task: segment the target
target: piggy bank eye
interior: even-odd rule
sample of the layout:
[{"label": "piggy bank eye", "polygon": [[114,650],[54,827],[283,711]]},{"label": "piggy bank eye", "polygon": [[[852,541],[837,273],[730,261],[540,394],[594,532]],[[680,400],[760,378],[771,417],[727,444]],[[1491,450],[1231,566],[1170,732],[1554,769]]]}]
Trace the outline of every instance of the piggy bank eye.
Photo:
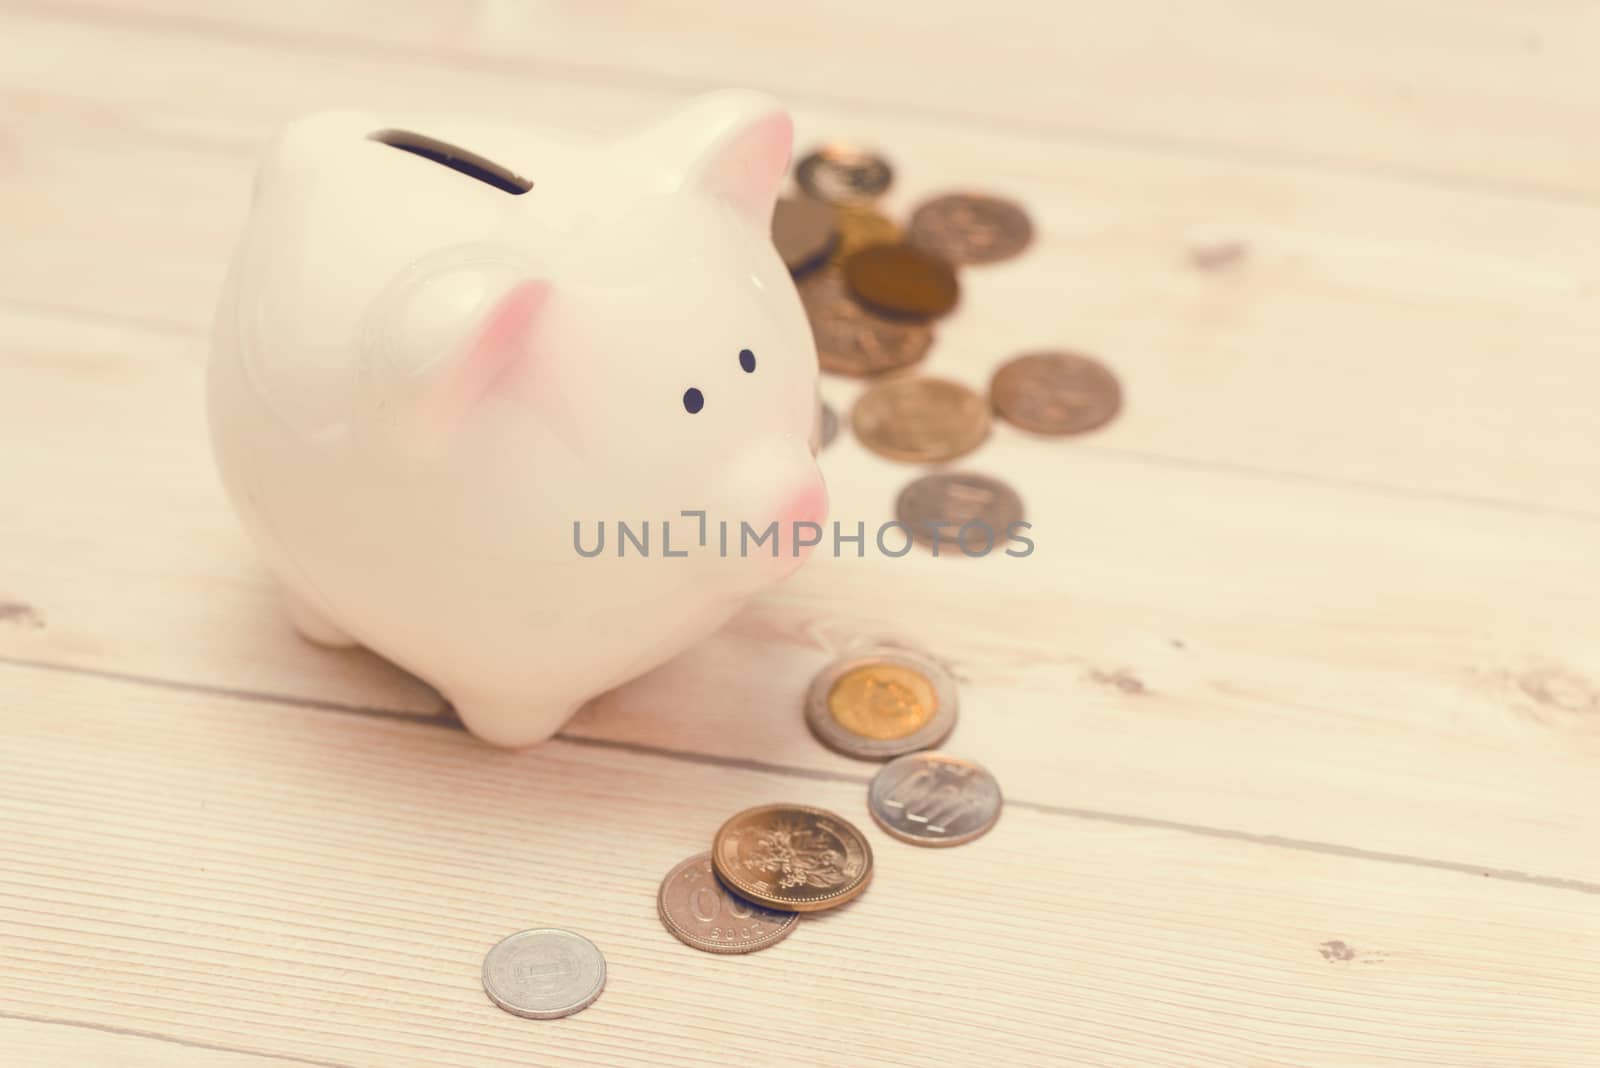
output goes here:
[{"label": "piggy bank eye", "polygon": [[685,410],[692,415],[701,411],[704,405],[703,393],[697,388],[690,387],[683,395],[682,400]]},{"label": "piggy bank eye", "polygon": [[748,349],[742,349],[739,354],[739,359],[740,365],[746,373],[753,373],[756,366],[756,361],[754,353]]}]

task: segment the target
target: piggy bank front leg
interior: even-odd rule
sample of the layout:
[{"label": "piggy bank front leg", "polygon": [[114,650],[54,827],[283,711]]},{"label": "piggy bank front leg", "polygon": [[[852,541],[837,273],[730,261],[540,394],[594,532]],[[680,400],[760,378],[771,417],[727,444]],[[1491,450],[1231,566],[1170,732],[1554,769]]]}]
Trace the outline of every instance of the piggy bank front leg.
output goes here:
[{"label": "piggy bank front leg", "polygon": [[315,644],[333,648],[348,648],[358,644],[355,640],[328,619],[324,613],[294,591],[285,589],[282,594],[286,612],[294,629],[306,640]]},{"label": "piggy bank front leg", "polygon": [[470,733],[489,744],[505,748],[521,748],[542,742],[554,735],[576,712],[582,700],[565,701],[528,693],[493,695],[471,687],[445,687],[443,692]]}]

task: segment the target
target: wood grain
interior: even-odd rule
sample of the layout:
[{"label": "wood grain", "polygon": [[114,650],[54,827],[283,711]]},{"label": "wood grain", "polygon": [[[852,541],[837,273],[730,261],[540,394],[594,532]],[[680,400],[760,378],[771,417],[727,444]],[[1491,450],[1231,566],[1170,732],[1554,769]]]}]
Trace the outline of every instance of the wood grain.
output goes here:
[{"label": "wood grain", "polygon": [[[984,449],[985,465],[1027,492],[1038,550],[1030,559],[819,559],[716,637],[672,664],[594,703],[569,728],[581,736],[857,776],[865,769],[816,745],[799,715],[806,683],[831,657],[867,641],[908,643],[948,662],[961,680],[966,713],[952,745],[993,766],[1015,799],[1341,844],[1600,885],[1600,855],[1572,848],[1599,802],[1595,622],[1572,587],[1591,557],[1595,528],[1585,521],[1422,499],[1396,499],[1224,473],[1197,474],[1093,453],[1078,455],[1009,433]],[[39,359],[4,375],[0,417],[33,445],[14,474],[35,507],[0,521],[0,535],[33,564],[11,580],[5,597],[35,607],[45,625],[0,627],[0,655],[423,716],[440,711],[436,693],[368,656],[311,647],[289,632],[274,592],[220,497],[205,449],[197,337],[96,328],[16,315],[0,319]],[[844,439],[823,456],[837,522],[875,529],[907,473]],[[117,390],[81,389],[108,349],[119,352]],[[100,486],[95,495],[50,492],[57,484]],[[1036,490],[1070,478],[1071,494]],[[142,516],[137,526],[107,522],[114,516]],[[71,424],[54,415],[76,404]]]},{"label": "wood grain", "polygon": [[[1562,1011],[1600,996],[1593,968],[1600,899],[1539,888],[1011,810],[992,834],[960,851],[924,851],[888,840],[865,820],[863,787],[728,768],[712,776],[693,763],[558,742],[525,754],[494,753],[459,732],[2,667],[0,685],[13,698],[0,783],[6,873],[0,877],[0,933],[10,957],[0,976],[0,1010],[178,1031],[197,1041],[333,1062],[433,1064],[694,1064],[731,1062],[901,1064],[916,1060],[1197,1065],[1367,1063],[1380,1056],[1441,1065],[1506,1058],[1528,1066],[1570,1063],[1600,1038],[1593,1015]],[[785,944],[747,958],[705,958],[675,942],[654,917],[654,886],[670,864],[704,846],[722,817],[743,805],[787,797],[832,807],[866,827],[879,860],[875,884],[852,906],[805,922]],[[559,1025],[529,1024],[493,1009],[477,986],[482,951],[507,931],[538,924],[566,925],[590,934],[609,957],[609,987],[596,1007]]]},{"label": "wood grain", "polygon": [[1109,6],[998,0],[953,18],[906,5],[817,0],[786,10],[705,0],[664,6],[636,0],[613,4],[414,1],[399,10],[378,0],[339,3],[293,0],[270,6],[197,0],[120,0],[71,7],[87,19],[163,15],[157,25],[176,36],[195,33],[264,40],[338,57],[384,51],[432,62],[499,66],[525,73],[556,71],[565,79],[611,84],[667,84],[687,88],[744,83],[810,103],[914,113],[1048,136],[1209,157],[1307,162],[1324,169],[1393,173],[1443,183],[1470,182],[1593,199],[1600,190],[1600,151],[1590,138],[1574,137],[1600,106],[1600,87],[1589,66],[1600,37],[1600,7],[1578,0],[1466,5],[1440,0],[1344,5],[1211,0],[1181,4],[1133,0]]},{"label": "wood grain", "polygon": [[[903,213],[923,195],[951,185],[990,184],[1028,204],[1042,235],[1027,258],[965,275],[963,307],[941,330],[929,367],[981,384],[996,365],[1022,348],[1081,347],[1112,363],[1128,385],[1129,413],[1086,447],[1600,515],[1585,398],[1600,390],[1600,365],[1586,357],[1600,320],[1593,235],[1600,232],[1600,204],[1569,204],[1287,167],[1082,145],[968,125],[960,128],[915,115],[879,117],[802,104],[796,110],[803,139],[872,134],[889,146],[903,173],[890,207]],[[675,90],[589,86],[509,71],[438,66],[416,79],[417,59],[358,54],[299,77],[314,51],[284,63],[280,47],[233,37],[182,39],[143,29],[19,15],[0,45],[0,89],[18,104],[12,135],[25,166],[0,181],[21,245],[0,274],[0,296],[38,306],[203,328],[246,202],[255,152],[279,121],[335,102],[423,110],[458,108],[551,120],[576,130],[615,130],[654,117],[683,97]],[[1243,259],[1222,270],[1197,270],[1192,256],[1225,240],[1243,245]],[[135,273],[100,252],[110,240],[142,263]],[[1529,435],[1523,416],[1537,410],[1545,432]]]},{"label": "wood grain", "polygon": [[[5,1064],[698,1064],[1585,1065],[1600,1046],[1600,853],[1588,846],[1600,797],[1600,574],[1595,571],[1599,292],[1593,5],[1557,0],[1510,7],[1122,3],[1093,13],[1005,0],[957,23],[902,4],[760,7],[471,3],[124,3],[7,3],[0,38],[0,1046]],[[1041,240],[1017,262],[965,273],[963,306],[942,327],[928,369],[982,386],[999,360],[1025,346],[1092,350],[1121,375],[1130,405],[1104,433],[1052,444],[1001,427],[969,465],[1012,481],[1026,500],[1038,548],[1028,560],[819,559],[681,659],[590,704],[550,746],[508,755],[470,740],[428,685],[364,653],[314,649],[293,636],[209,469],[201,394],[209,306],[247,202],[253,155],[277,122],[328,104],[481,111],[604,133],[647,120],[703,86],[761,84],[793,104],[802,139],[860,138],[884,145],[900,169],[892,211],[948,186],[990,186],[1027,204]],[[824,750],[805,732],[798,703],[810,676],[832,657],[871,642],[907,643],[943,660],[960,681],[964,715],[949,747],[998,773],[1010,807],[993,835],[954,852],[915,850],[877,834],[862,811],[868,767]],[[835,807],[869,829],[881,868],[867,896],[762,955],[714,961],[678,945],[654,919],[655,882],[740,805],[787,798]],[[482,951],[504,933],[540,922],[582,929],[608,953],[612,986],[591,1011],[550,1026],[496,1012],[476,984]],[[913,470],[874,458],[846,435],[822,456],[837,521],[876,526]],[[859,387],[828,379],[824,395],[845,412]]]}]

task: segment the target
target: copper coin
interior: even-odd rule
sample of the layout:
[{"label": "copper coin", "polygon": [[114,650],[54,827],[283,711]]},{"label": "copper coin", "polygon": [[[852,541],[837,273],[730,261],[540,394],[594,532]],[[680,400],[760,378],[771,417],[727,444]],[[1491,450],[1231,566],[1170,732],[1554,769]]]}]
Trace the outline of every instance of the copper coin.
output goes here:
[{"label": "copper coin", "polygon": [[829,259],[830,264],[838,266],[856,252],[875,245],[900,243],[903,236],[900,226],[870,206],[845,204],[835,207],[835,224],[839,235]]},{"label": "copper coin", "polygon": [[827,259],[836,241],[835,214],[831,207],[809,198],[785,197],[776,202],[771,229],[774,244],[792,274],[801,274],[818,266]]},{"label": "copper coin", "polygon": [[1100,427],[1116,416],[1121,406],[1121,388],[1115,376],[1099,362],[1087,356],[1065,352],[1041,352],[1022,355],[1004,364],[994,375],[990,387],[993,406],[1002,417],[1020,428],[1041,434],[1062,435],[1081,433]]},{"label": "copper coin", "polygon": [[748,900],[771,909],[802,912],[818,911],[844,904],[863,892],[874,873],[871,847],[859,830],[847,821],[826,810],[799,805],[777,804],[748,809],[730,818],[715,834],[712,855],[716,873],[730,889]]},{"label": "copper coin", "polygon": [[1027,247],[1032,239],[1033,227],[1025,211],[1014,202],[993,196],[963,193],[940,196],[919,206],[912,215],[908,231],[910,243],[930,251],[957,265],[984,264],[1011,258]]},{"label": "copper coin", "polygon": [[992,828],[999,819],[1004,799],[993,775],[977,763],[937,753],[917,752],[892,761],[875,776],[869,788],[868,808],[878,825],[890,835],[911,844],[936,847],[960,845],[976,839]]},{"label": "copper coin", "polygon": [[720,954],[743,954],[766,948],[786,938],[798,923],[799,916],[797,912],[771,910],[744,900],[726,888],[715,875],[710,853],[701,853],[678,864],[664,877],[658,892],[658,914],[666,929],[684,943],[702,951]]},{"label": "copper coin", "polygon": [[838,274],[829,269],[808,276],[799,282],[798,289],[812,328],[821,368],[826,371],[855,376],[872,376],[911,365],[925,356],[932,342],[932,330],[925,324],[887,319],[864,308],[850,296]]},{"label": "copper coin", "polygon": [[959,297],[959,287],[953,267],[937,256],[906,244],[869,246],[851,255],[841,266],[851,293],[873,309],[889,314],[924,319],[943,315],[954,307]]},{"label": "copper coin", "polygon": [[946,555],[983,556],[1007,544],[1009,530],[1024,519],[1023,503],[1014,489],[999,480],[975,473],[957,472],[938,472],[921,477],[907,485],[898,496],[895,509],[897,520],[908,528],[918,543],[931,547],[936,557],[944,550]]},{"label": "copper coin", "polygon": [[857,759],[884,760],[940,744],[954,728],[958,718],[958,697],[955,682],[937,663],[897,650],[884,650],[834,661],[814,678],[806,695],[805,722],[819,741],[838,752]]},{"label": "copper coin", "polygon": [[868,202],[881,196],[890,186],[893,176],[892,168],[882,156],[864,147],[835,142],[826,144],[802,157],[796,167],[796,180],[801,189],[811,197],[833,204]]},{"label": "copper coin", "polygon": [[852,411],[852,426],[857,437],[870,448],[887,458],[913,463],[934,463],[952,459],[976,449],[988,435],[990,424],[988,405],[975,392],[958,383],[942,379],[915,377],[882,381],[863,394]]}]

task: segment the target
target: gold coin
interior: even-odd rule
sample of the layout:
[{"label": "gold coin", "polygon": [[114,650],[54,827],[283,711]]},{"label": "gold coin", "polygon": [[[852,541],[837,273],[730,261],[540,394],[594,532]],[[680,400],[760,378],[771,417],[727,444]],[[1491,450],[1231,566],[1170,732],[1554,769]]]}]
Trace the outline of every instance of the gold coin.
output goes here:
[{"label": "gold coin", "polygon": [[862,377],[875,375],[905,367],[922,359],[930,348],[933,337],[931,328],[925,324],[887,319],[864,308],[849,295],[839,275],[830,268],[809,275],[798,283],[799,294],[811,325],[821,368],[829,372]]},{"label": "gold coin", "polygon": [[830,265],[839,266],[855,252],[875,245],[899,243],[902,239],[902,231],[898,225],[868,205],[841,204],[834,208],[838,239],[829,258]]},{"label": "gold coin", "polygon": [[835,217],[832,207],[809,198],[785,197],[776,201],[771,229],[774,245],[792,274],[799,275],[818,266],[827,260],[836,240]]},{"label": "gold coin", "polygon": [[958,715],[958,698],[954,681],[937,663],[906,651],[882,649],[849,657],[830,664],[813,679],[806,696],[805,715],[807,725],[821,742],[836,751],[858,759],[883,760],[938,745],[952,731]]},{"label": "gold coin", "polygon": [[799,805],[777,804],[744,810],[727,820],[714,836],[712,859],[717,874],[732,891],[752,902],[770,909],[804,912],[827,910],[852,900],[866,888],[874,871],[871,847],[860,831],[846,820],[826,810]]},{"label": "gold coin", "polygon": [[842,271],[852,294],[873,309],[887,314],[924,319],[945,315],[956,305],[959,297],[959,284],[953,269],[947,262],[932,253],[904,244],[870,246],[854,253],[842,265]]},{"label": "gold coin", "polygon": [[910,463],[934,463],[953,459],[976,449],[987,437],[990,426],[989,408],[985,400],[965,386],[949,380],[917,377],[888,380],[875,385],[859,398],[852,411],[852,425],[857,438],[884,457]]},{"label": "gold coin", "polygon": [[826,144],[802,157],[796,166],[795,178],[802,191],[816,199],[834,204],[868,202],[881,196],[892,182],[893,173],[888,161],[875,152],[860,146],[836,142]]},{"label": "gold coin", "polygon": [[908,230],[908,241],[958,265],[986,264],[1010,258],[1020,253],[1031,243],[1034,228],[1025,211],[1014,202],[993,196],[961,193],[938,197],[922,204],[913,212]]},{"label": "gold coin", "polygon": [[1041,434],[1066,435],[1087,432],[1108,423],[1120,410],[1123,398],[1117,378],[1103,365],[1090,357],[1068,352],[1041,352],[1022,355],[1004,364],[992,377],[990,390],[993,407],[1004,419],[1023,429]]},{"label": "gold coin", "polygon": [[935,714],[936,700],[931,683],[920,674],[900,666],[888,664],[873,664],[858,668],[841,677],[834,685],[828,697],[828,708],[834,720],[845,729],[859,736],[876,740],[893,740],[906,737],[924,726]]}]

